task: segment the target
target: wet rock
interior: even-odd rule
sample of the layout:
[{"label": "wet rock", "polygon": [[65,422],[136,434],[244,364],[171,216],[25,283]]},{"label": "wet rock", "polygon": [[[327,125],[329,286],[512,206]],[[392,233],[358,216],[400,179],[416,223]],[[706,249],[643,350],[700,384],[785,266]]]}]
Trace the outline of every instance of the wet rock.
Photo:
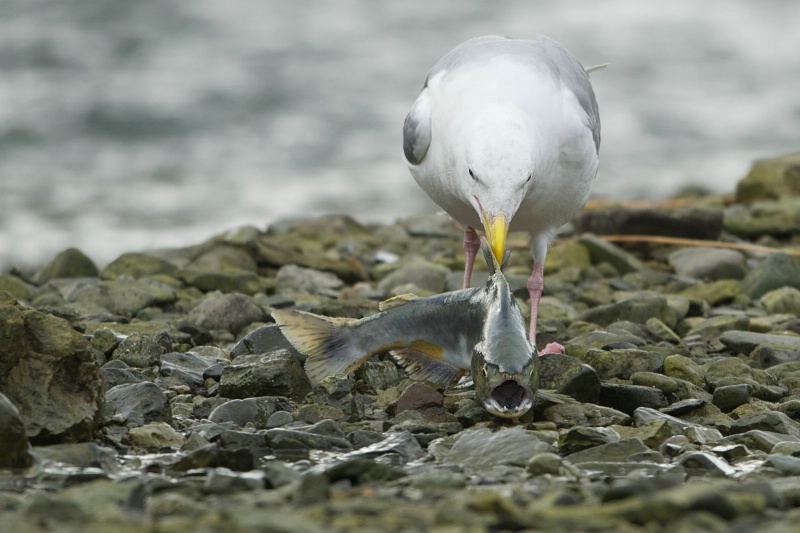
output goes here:
[{"label": "wet rock", "polygon": [[719,339],[723,344],[737,353],[744,354],[749,354],[760,345],[765,345],[779,349],[784,349],[793,351],[800,350],[800,336],[769,334],[759,333],[747,331],[729,331],[722,334]]},{"label": "wet rock", "polygon": [[152,422],[143,426],[130,429],[129,434],[130,442],[134,445],[146,449],[161,449],[168,448],[179,449],[185,444],[185,438],[169,425],[163,422]]},{"label": "wet rock", "polygon": [[677,461],[677,464],[683,467],[686,472],[691,476],[703,475],[720,476],[731,476],[736,471],[725,460],[713,454],[702,451],[693,451],[680,456]]},{"label": "wet rock", "polygon": [[161,275],[173,277],[177,271],[177,267],[167,260],[145,253],[132,252],[123,254],[106,266],[100,273],[101,279],[110,280],[122,277],[139,278],[156,276]]},{"label": "wet rock", "polygon": [[646,371],[653,372],[661,369],[664,363],[664,356],[655,352],[633,349],[597,350],[593,349],[588,351],[583,358],[583,362],[594,368],[600,378],[605,379],[617,378],[622,379],[629,379],[633,373]]},{"label": "wet rock", "polygon": [[282,292],[289,292],[293,291],[314,294],[335,294],[343,285],[343,281],[334,274],[291,264],[280,267],[276,277],[276,282],[278,290]]},{"label": "wet rock", "polygon": [[742,284],[742,292],[753,299],[760,298],[770,291],[786,287],[800,288],[800,257],[794,257],[781,253],[776,253],[769,256],[749,272]]},{"label": "wet rock", "polygon": [[665,376],[681,380],[690,383],[695,386],[701,388],[706,386],[704,374],[704,370],[690,358],[679,355],[670,355],[664,359],[663,372]]},{"label": "wet rock", "polygon": [[189,386],[193,390],[197,390],[204,386],[205,376],[205,371],[217,362],[214,358],[204,356],[196,352],[171,352],[161,356],[159,361],[160,365],[159,374],[164,377],[170,377]]},{"label": "wet rock", "polygon": [[81,443],[60,444],[45,446],[37,446],[33,448],[32,452],[38,462],[48,464],[60,463],[80,468],[98,468],[108,473],[115,473],[120,470],[116,459],[117,455],[112,449],[101,446],[93,442]]},{"label": "wet rock", "polygon": [[658,409],[667,406],[667,400],[661,389],[636,385],[631,385],[607,382],[602,384],[599,397],[599,404],[604,406],[613,408],[625,413],[631,415],[637,407],[648,407]]},{"label": "wet rock", "polygon": [[0,303],[0,344],[4,353],[0,359],[0,389],[19,410],[26,425],[26,434],[34,444],[88,440],[94,436],[101,416],[104,386],[100,368],[85,339],[64,320],[13,303],[7,304]]},{"label": "wet rock", "polygon": [[126,363],[128,366],[138,368],[146,368],[157,365],[163,352],[162,348],[153,338],[137,333],[133,333],[125,338],[114,351],[112,357]]},{"label": "wet rock", "polygon": [[414,382],[404,389],[395,403],[395,412],[398,414],[404,411],[413,410],[419,412],[426,420],[445,421],[445,412],[443,406],[444,397],[442,393],[426,384],[418,382]]},{"label": "wet rock", "polygon": [[315,424],[301,428],[276,428],[266,430],[265,434],[267,438],[268,445],[275,450],[335,450],[343,451],[351,450],[352,446],[338,424],[331,420],[323,420]]},{"label": "wet rock", "polygon": [[691,286],[680,292],[680,295],[699,305],[707,304],[713,306],[733,301],[741,292],[741,281],[733,279],[724,279],[706,283],[699,283]]},{"label": "wet rock", "polygon": [[628,460],[632,456],[651,451],[642,441],[636,438],[630,438],[607,443],[573,453],[567,457],[567,461],[575,465],[583,463],[603,461],[604,462],[623,462]]},{"label": "wet rock", "polygon": [[109,390],[119,385],[134,383],[145,381],[145,378],[140,370],[132,369],[124,362],[120,360],[113,360],[103,365],[102,369],[106,390]]},{"label": "wet rock", "polygon": [[225,293],[239,293],[252,296],[264,290],[265,286],[260,277],[255,272],[229,268],[222,272],[201,270],[189,268],[182,270],[176,275],[187,285],[205,292],[219,291]]},{"label": "wet rock", "polygon": [[153,382],[145,382],[120,385],[107,391],[105,396],[107,407],[106,418],[119,416],[121,420],[131,426],[142,426],[151,422],[171,422],[171,412],[170,403],[162,390]]},{"label": "wet rock", "polygon": [[640,271],[645,268],[643,263],[639,259],[615,245],[603,240],[592,234],[586,234],[581,236],[578,242],[588,250],[593,264],[607,263],[614,267],[621,274]]},{"label": "wet rock", "polygon": [[512,465],[525,466],[530,458],[536,454],[551,451],[550,445],[542,441],[533,434],[519,427],[503,428],[493,433],[488,429],[472,429],[461,432],[455,439],[452,447],[443,460],[449,463],[467,465],[476,469],[482,469],[497,465]]},{"label": "wet rock", "polygon": [[800,153],[791,153],[782,156],[758,160],[754,162],[747,176],[738,183],[736,189],[736,202],[749,204],[759,200],[777,200],[787,196],[795,196],[800,195]]},{"label": "wet rock", "polygon": [[692,247],[677,250],[669,255],[668,262],[678,275],[704,280],[741,279],[746,275],[746,268],[744,262],[744,256],[738,251],[721,248],[707,247]]},{"label": "wet rock", "polygon": [[[669,399],[680,400],[698,399],[707,402],[711,401],[712,397],[708,392],[694,384],[681,379],[652,372],[638,372],[631,375],[631,383],[636,385],[659,388]],[[670,359],[671,356],[665,360],[665,370],[667,365],[666,361]],[[704,383],[701,377],[698,382]]]},{"label": "wet rock", "polygon": [[612,428],[593,428],[575,427],[560,435],[558,443],[558,449],[560,453],[566,455],[597,446],[620,441],[620,434]]},{"label": "wet rock", "polygon": [[590,366],[573,357],[560,354],[546,354],[540,357],[539,382],[540,389],[553,390],[559,393],[568,395],[581,402],[592,403],[597,403],[600,392],[600,380],[596,371]]},{"label": "wet rock", "polygon": [[287,350],[297,359],[302,363],[305,361],[305,356],[296,350],[281,332],[277,324],[268,324],[270,325],[261,326],[251,331],[235,344],[230,353],[233,359],[241,355],[267,353],[277,349],[283,349]]},{"label": "wet rock", "polygon": [[775,411],[764,411],[734,421],[729,430],[733,433],[744,433],[753,430],[759,430],[774,433],[789,435],[793,437],[800,438],[800,423],[796,422],[783,413]]},{"label": "wet rock", "polygon": [[29,446],[23,421],[18,409],[5,395],[0,392],[0,470],[7,469],[25,468],[31,465],[32,458],[29,452]]},{"label": "wet rock", "polygon": [[226,330],[236,335],[245,327],[255,322],[263,322],[267,320],[267,316],[264,310],[250,297],[243,294],[233,294],[211,293],[188,314],[187,321],[197,326],[210,330]]},{"label": "wet rock", "polygon": [[40,285],[57,278],[66,278],[97,277],[98,273],[98,269],[92,260],[81,251],[76,248],[69,248],[59,253],[48,265],[34,275],[34,281]]},{"label": "wet rock", "polygon": [[784,475],[796,476],[800,475],[800,458],[780,454],[772,453],[765,461],[764,466],[772,467],[780,473]]},{"label": "wet rock", "polygon": [[249,423],[258,428],[264,428],[269,426],[269,420],[276,412],[291,409],[288,399],[281,397],[264,396],[251,398],[230,400],[216,407],[209,415],[208,419],[215,423],[233,422],[242,428]]},{"label": "wet rock", "polygon": [[673,416],[666,414],[654,409],[645,407],[641,407],[634,410],[633,417],[634,425],[641,426],[657,421],[663,421],[667,423],[674,434],[681,434],[690,428],[696,427],[696,424],[688,422]]},{"label": "wet rock", "polygon": [[725,441],[737,444],[741,444],[752,450],[758,450],[769,453],[779,444],[787,442],[792,443],[800,443],[800,438],[788,434],[762,430],[758,429],[752,429],[747,431],[737,432],[725,437]]},{"label": "wet rock", "polygon": [[582,313],[578,318],[583,321],[595,323],[601,326],[606,326],[618,321],[630,321],[635,323],[644,324],[651,318],[657,318],[670,327],[674,327],[678,319],[671,313],[664,296],[653,293],[637,293],[635,296],[615,303],[597,306]]},{"label": "wet rock", "polygon": [[137,279],[121,278],[116,280],[102,281],[96,284],[88,284],[80,286],[68,294],[67,301],[94,304],[118,315],[131,316],[148,307],[166,305],[175,302],[177,298],[175,289],[164,283],[151,279]]},{"label": "wet rock", "polygon": [[765,294],[759,299],[766,310],[772,314],[788,314],[797,316],[800,315],[800,290],[793,287],[781,287]]},{"label": "wet rock", "polygon": [[407,431],[397,431],[389,434],[379,441],[347,453],[341,457],[345,459],[358,458],[380,458],[385,461],[395,464],[405,464],[418,459],[424,456],[425,452],[411,432]]},{"label": "wet rock", "polygon": [[751,395],[751,389],[749,385],[743,383],[717,387],[714,391],[712,402],[724,412],[729,412],[737,407],[750,401]]},{"label": "wet rock", "polygon": [[641,209],[619,208],[609,208],[585,211],[577,217],[576,224],[579,231],[603,235],[657,235],[687,238],[716,240],[721,232],[723,223],[723,212],[718,209],[692,208],[660,209],[645,208]]},{"label": "wet rock", "polygon": [[543,415],[543,419],[556,424],[557,427],[565,428],[577,426],[602,427],[613,425],[625,425],[629,423],[631,419],[629,415],[608,407],[589,404],[575,403],[577,404],[556,404],[545,409]]},{"label": "wet rock", "polygon": [[379,282],[378,288],[388,294],[394,294],[394,290],[398,287],[412,285],[430,293],[441,293],[445,288],[445,283],[450,270],[445,267],[431,263],[419,261],[414,261],[397,269],[388,275]]},{"label": "wet rock", "polygon": [[684,337],[698,337],[708,342],[712,342],[718,340],[721,335],[728,331],[741,329],[748,326],[749,320],[747,316],[741,315],[729,315],[725,316],[715,316],[701,321],[684,333]]},{"label": "wet rock", "polygon": [[242,355],[224,369],[220,383],[220,394],[225,397],[232,398],[247,398],[263,396],[284,396],[297,401],[301,400],[311,389],[311,384],[304,370],[298,360],[292,356],[288,350],[279,349],[269,353],[254,355]]},{"label": "wet rock", "polygon": [[0,275],[0,294],[4,291],[11,295],[11,297],[22,300],[28,300],[31,295],[30,289],[24,281],[15,276],[9,275]]},{"label": "wet rock", "polygon": [[751,368],[743,361],[737,358],[724,358],[711,363],[706,370],[705,378],[712,390],[725,385],[746,384],[750,386],[752,393],[755,397],[769,401],[775,401],[783,397],[786,391],[773,376],[764,370]]}]

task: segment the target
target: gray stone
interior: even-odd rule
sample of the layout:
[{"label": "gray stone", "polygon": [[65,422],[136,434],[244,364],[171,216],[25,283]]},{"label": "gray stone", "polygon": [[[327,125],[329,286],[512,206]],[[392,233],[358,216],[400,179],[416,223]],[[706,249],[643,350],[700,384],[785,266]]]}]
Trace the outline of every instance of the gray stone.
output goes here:
[{"label": "gray stone", "polygon": [[633,418],[635,426],[642,426],[657,421],[665,421],[669,426],[674,434],[681,434],[690,428],[698,425],[661,412],[655,409],[644,407],[640,407],[635,410],[633,414]]},{"label": "gray stone", "polygon": [[268,421],[276,412],[291,409],[287,398],[266,396],[268,397],[261,397],[231,400],[216,407],[209,415],[208,419],[215,423],[232,422],[236,423],[239,427],[243,427],[249,423],[258,428],[264,428],[269,426]]},{"label": "gray stone", "polygon": [[412,285],[431,293],[441,293],[445,288],[445,283],[450,270],[445,267],[431,263],[419,261],[414,261],[400,267],[388,275],[379,282],[378,288],[388,294],[392,294],[394,290],[398,287],[406,285]]},{"label": "gray stone", "polygon": [[166,448],[180,449],[185,444],[185,438],[168,424],[164,422],[152,422],[140,427],[131,428],[129,432],[129,439],[132,444],[141,448],[152,450],[154,449],[159,450]]},{"label": "gray stone", "polygon": [[704,475],[719,476],[729,476],[735,473],[735,469],[728,464],[725,460],[713,454],[702,451],[693,451],[680,456],[677,460],[677,464],[683,467],[690,476]]},{"label": "gray stone", "polygon": [[795,351],[800,349],[800,336],[771,334],[758,333],[747,331],[729,331],[721,334],[719,340],[728,347],[737,353],[744,354],[749,354],[759,345],[767,345],[775,348]]},{"label": "gray stone", "polygon": [[760,301],[769,314],[788,314],[796,316],[800,316],[800,290],[794,287],[782,287],[764,294],[760,299]]},{"label": "gray stone", "polygon": [[103,281],[96,284],[88,284],[78,287],[67,295],[67,302],[92,303],[106,309],[112,313],[127,316],[131,316],[148,307],[168,305],[175,302],[177,298],[176,290],[163,282],[145,278],[141,279],[120,278],[115,280]]},{"label": "gray stone", "polygon": [[610,428],[594,428],[574,427],[559,436],[558,449],[560,453],[566,455],[597,446],[620,441],[620,435],[614,430]]},{"label": "gray stone", "polygon": [[753,430],[758,430],[789,435],[793,437],[800,438],[800,423],[796,422],[783,413],[776,411],[763,411],[733,421],[730,429],[731,433],[744,433]]},{"label": "gray stone", "polygon": [[631,419],[629,415],[608,407],[581,403],[567,403],[553,405],[545,409],[543,415],[544,420],[555,423],[557,427],[565,428],[577,426],[602,427],[613,425],[625,425],[630,423]]},{"label": "gray stone", "polygon": [[772,453],[765,461],[764,466],[772,467],[782,474],[786,475],[795,476],[800,475],[800,458],[787,455]]},{"label": "gray stone", "polygon": [[635,349],[617,349],[608,351],[592,349],[584,355],[583,362],[591,366],[602,379],[610,379],[614,378],[629,379],[633,373],[647,371],[652,372],[657,371],[663,367],[665,357],[659,353]]},{"label": "gray stone", "polygon": [[102,369],[106,390],[109,390],[119,385],[134,383],[145,381],[142,371],[130,368],[127,364],[120,360],[113,360],[103,365]]},{"label": "gray stone", "polygon": [[264,310],[249,296],[242,294],[233,294],[211,293],[188,314],[187,321],[208,330],[226,330],[236,335],[245,327],[256,322],[263,322],[267,320],[267,316]]},{"label": "gray stone", "polygon": [[177,270],[176,266],[166,260],[146,253],[131,252],[123,254],[106,266],[100,273],[101,279],[110,280],[125,277],[135,278],[150,277],[158,275],[163,275],[174,277]]},{"label": "gray stone", "polygon": [[769,453],[780,443],[788,442],[793,443],[800,443],[800,438],[787,434],[755,429],[746,431],[732,434],[725,437],[725,441],[737,444],[741,444],[752,450],[758,450]]},{"label": "gray stone", "polygon": [[579,231],[605,235],[655,235],[699,239],[716,240],[721,232],[723,223],[723,212],[719,209],[690,207],[676,208],[649,208],[612,207],[607,209],[588,210],[581,213],[576,222]]},{"label": "gray stone", "polygon": [[0,379],[0,389],[19,410],[26,425],[26,434],[33,444],[41,444],[90,440],[95,435],[102,413],[104,385],[100,368],[85,338],[62,319],[20,306],[17,302],[5,303],[0,300]]},{"label": "gray stone", "polygon": [[737,407],[750,401],[751,395],[751,387],[745,383],[717,387],[714,391],[712,402],[724,412],[729,412]]},{"label": "gray stone", "polygon": [[539,378],[539,387],[548,390],[554,390],[558,393],[568,395],[581,402],[592,403],[597,403],[600,391],[600,380],[596,371],[590,366],[573,357],[560,354],[546,354],[540,357]]},{"label": "gray stone", "polygon": [[223,370],[220,386],[220,394],[225,397],[232,398],[246,398],[262,396],[283,396],[299,401],[311,390],[311,384],[301,364],[286,350],[277,350],[266,354],[240,356]]},{"label": "gray stone", "polygon": [[635,409],[639,407],[646,407],[658,409],[667,406],[667,400],[663,392],[657,388],[608,382],[604,382],[601,387],[599,398],[599,404],[616,409],[627,414],[632,415]]},{"label": "gray stone", "polygon": [[776,401],[783,397],[787,391],[781,386],[777,379],[765,370],[752,368],[743,361],[737,358],[730,357],[720,359],[708,365],[705,376],[706,381],[712,390],[725,385],[749,384],[753,396],[769,401]]},{"label": "gray stone", "polygon": [[674,327],[677,322],[677,318],[668,306],[666,297],[655,293],[647,292],[640,292],[631,297],[621,301],[592,308],[580,314],[578,320],[594,323],[604,327],[618,321],[628,321],[644,325],[650,318],[658,318],[670,328]]},{"label": "gray stone", "polygon": [[533,434],[519,427],[502,428],[495,432],[488,429],[471,429],[463,431],[457,435],[452,447],[443,460],[448,463],[467,465],[475,469],[482,469],[498,465],[512,465],[525,466],[530,458],[536,454],[551,451],[551,447]]},{"label": "gray stone", "polygon": [[761,159],[754,162],[747,176],[737,183],[736,192],[736,201],[742,203],[750,203],[760,200],[777,200],[784,197],[800,195],[800,153],[790,153],[781,156]]},{"label": "gray stone", "polygon": [[581,236],[578,242],[588,249],[593,264],[607,263],[611,265],[621,274],[645,270],[644,264],[636,257],[613,244],[603,240],[592,234],[586,234]]},{"label": "gray stone", "polygon": [[0,470],[5,469],[27,468],[32,462],[32,458],[29,452],[29,446],[23,420],[17,407],[0,391]]},{"label": "gray stone", "polygon": [[171,377],[186,384],[193,390],[197,390],[204,386],[205,374],[206,370],[217,362],[214,358],[204,356],[196,352],[172,352],[160,356],[160,367],[159,374],[164,377]]},{"label": "gray stone", "polygon": [[337,291],[343,286],[343,282],[339,277],[332,273],[299,266],[292,264],[281,266],[276,275],[276,284],[278,289],[283,292],[302,292],[314,294],[319,293],[325,294],[333,291]]},{"label": "gray stone", "polygon": [[601,461],[606,462],[623,462],[628,460],[631,456],[651,451],[639,438],[630,438],[608,443],[573,453],[567,457],[567,461],[578,466],[581,463]]},{"label": "gray stone", "polygon": [[690,247],[677,250],[669,255],[668,261],[678,275],[704,280],[741,279],[746,275],[746,268],[744,264],[744,256],[738,251],[729,249],[709,247]]},{"label": "gray stone", "polygon": [[771,291],[786,286],[800,289],[800,257],[795,257],[782,253],[770,254],[761,264],[751,270],[745,278],[742,285],[742,292],[754,299],[759,298]]},{"label": "gray stone", "polygon": [[68,248],[60,253],[47,265],[35,275],[34,280],[37,284],[44,284],[52,279],[63,278],[97,277],[98,273],[98,269],[92,260],[81,251],[76,248]]},{"label": "gray stone", "polygon": [[171,414],[170,403],[162,390],[153,382],[145,382],[120,385],[111,389],[106,392],[107,416],[119,415],[129,426],[142,426],[151,422],[171,422]]},{"label": "gray stone", "polygon": [[251,331],[235,344],[230,353],[231,357],[235,358],[241,355],[267,353],[279,349],[286,349],[297,359],[302,363],[305,361],[306,356],[297,351],[281,332],[280,327],[276,324],[268,324],[270,325],[261,326]]},{"label": "gray stone", "polygon": [[101,446],[93,442],[81,443],[60,444],[34,447],[32,451],[38,462],[48,464],[55,464],[59,463],[85,469],[92,468],[99,468],[109,473],[117,473],[119,469],[116,452],[109,448]]},{"label": "gray stone", "polygon": [[121,360],[129,366],[137,368],[146,368],[157,365],[163,352],[162,348],[153,338],[135,332],[125,338],[113,353],[113,358]]}]

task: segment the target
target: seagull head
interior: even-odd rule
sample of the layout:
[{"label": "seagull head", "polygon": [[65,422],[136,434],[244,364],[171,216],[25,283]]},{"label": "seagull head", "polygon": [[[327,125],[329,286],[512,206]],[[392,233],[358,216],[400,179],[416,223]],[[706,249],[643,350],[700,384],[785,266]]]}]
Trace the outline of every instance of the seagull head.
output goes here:
[{"label": "seagull head", "polygon": [[535,179],[534,170],[533,144],[527,130],[519,119],[512,114],[498,112],[480,117],[471,124],[462,164],[458,170],[462,175],[457,177],[462,185],[464,200],[472,206],[480,220],[492,251],[501,264],[503,259],[509,225]]}]

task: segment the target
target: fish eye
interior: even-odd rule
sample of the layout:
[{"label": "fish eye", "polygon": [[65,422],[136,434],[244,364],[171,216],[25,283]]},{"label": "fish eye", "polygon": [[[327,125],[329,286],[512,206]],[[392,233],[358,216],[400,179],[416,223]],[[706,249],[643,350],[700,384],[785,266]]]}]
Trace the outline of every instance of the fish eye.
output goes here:
[{"label": "fish eye", "polygon": [[483,375],[483,377],[487,377],[488,376],[488,372],[486,366],[484,365],[482,366],[481,367],[481,371]]}]

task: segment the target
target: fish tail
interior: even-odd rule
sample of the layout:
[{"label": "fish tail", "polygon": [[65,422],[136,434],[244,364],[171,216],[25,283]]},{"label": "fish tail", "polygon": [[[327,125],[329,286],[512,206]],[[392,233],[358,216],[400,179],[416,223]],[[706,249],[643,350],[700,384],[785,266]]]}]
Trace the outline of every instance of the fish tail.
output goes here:
[{"label": "fish tail", "polygon": [[272,315],[285,337],[298,351],[307,356],[305,363],[305,370],[312,384],[315,385],[328,376],[352,371],[360,365],[369,355],[360,350],[351,339],[350,326],[355,320],[340,319],[322,316],[296,310],[273,310]]}]

